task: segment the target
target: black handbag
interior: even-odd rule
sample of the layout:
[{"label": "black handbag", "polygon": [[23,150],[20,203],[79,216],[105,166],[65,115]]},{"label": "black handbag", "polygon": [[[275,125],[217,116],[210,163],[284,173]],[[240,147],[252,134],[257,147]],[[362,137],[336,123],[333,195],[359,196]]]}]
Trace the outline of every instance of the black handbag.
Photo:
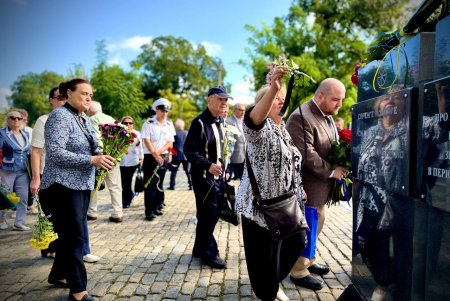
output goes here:
[{"label": "black handbag", "polygon": [[134,190],[135,194],[138,194],[144,191],[144,178],[143,171],[140,165],[139,165],[137,169],[137,173],[136,173]]},{"label": "black handbag", "polygon": [[[235,186],[228,183],[224,183],[225,188],[223,193],[218,195],[218,199],[219,217],[223,220],[236,226],[239,225],[238,215],[234,209],[236,197]],[[221,181],[224,182],[226,181]]]},{"label": "black handbag", "polygon": [[[254,196],[253,205],[262,212],[270,234],[274,241],[279,241],[285,238],[298,233],[308,228],[302,212],[298,204],[296,195],[293,189],[295,178],[295,169],[293,170],[292,175],[291,189],[286,193],[274,198],[266,199],[262,199],[250,162],[248,158],[248,154],[246,151],[246,161],[248,173]],[[294,153],[292,152],[293,160],[294,158]]]}]

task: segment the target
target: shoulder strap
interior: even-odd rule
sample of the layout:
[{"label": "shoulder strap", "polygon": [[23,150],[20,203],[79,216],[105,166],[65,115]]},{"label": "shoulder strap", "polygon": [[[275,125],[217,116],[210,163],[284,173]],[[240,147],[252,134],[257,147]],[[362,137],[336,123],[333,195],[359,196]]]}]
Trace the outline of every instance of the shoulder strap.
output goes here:
[{"label": "shoulder strap", "polygon": [[93,136],[88,133],[87,129],[81,122],[79,118],[80,118],[79,116],[73,113],[71,113],[74,117],[76,122],[80,128],[83,133],[86,137],[89,143],[91,149],[91,153],[94,154],[95,154],[95,145]]}]

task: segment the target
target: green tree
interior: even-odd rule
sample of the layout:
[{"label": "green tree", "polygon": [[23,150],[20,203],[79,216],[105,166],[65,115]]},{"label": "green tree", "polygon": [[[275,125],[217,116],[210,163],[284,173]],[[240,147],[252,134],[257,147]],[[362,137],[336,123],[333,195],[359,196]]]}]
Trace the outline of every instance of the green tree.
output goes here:
[{"label": "green tree", "polygon": [[109,66],[106,64],[107,54],[104,42],[100,40],[97,44],[98,65],[93,70],[91,80],[94,90],[94,99],[102,104],[103,111],[107,114],[119,119],[124,116],[132,116],[136,122],[137,130],[143,122],[147,111],[151,104],[145,99],[145,95],[142,91],[142,77],[135,72],[127,72],[117,65]]},{"label": "green tree", "polygon": [[163,91],[169,89],[174,93],[181,95],[186,94],[188,99],[196,99],[199,105],[203,102],[204,97],[210,87],[221,83],[226,74],[223,64],[219,58],[214,58],[208,55],[204,46],[200,45],[195,45],[182,38],[177,38],[170,36],[162,36],[154,39],[148,44],[142,46],[142,52],[132,64],[133,68],[144,70],[144,91],[147,97],[155,99],[161,96],[158,91]]},{"label": "green tree", "polygon": [[[354,66],[364,57],[367,50],[367,43],[380,31],[396,29],[399,25],[400,16],[404,16],[403,9],[409,0],[324,0],[320,1],[310,0],[295,0],[289,10],[289,14],[283,17],[276,17],[272,26],[263,25],[262,29],[247,25],[247,29],[253,34],[249,41],[250,46],[247,50],[250,60],[249,66],[253,73],[255,80],[255,90],[264,84],[267,71],[267,63],[282,54],[293,60],[303,70],[318,82],[328,77],[334,77],[339,79],[347,86],[347,96],[343,107],[338,114],[349,122],[351,118],[350,106],[356,102],[356,90],[350,81],[350,77],[354,70]],[[305,87],[299,85],[293,90],[291,109],[310,98],[314,92],[316,85]]]},{"label": "green tree", "polygon": [[29,115],[29,124],[33,125],[35,121],[38,117],[51,111],[51,109],[48,100],[49,91],[54,87],[59,85],[64,80],[63,76],[51,71],[45,71],[41,73],[29,73],[21,76],[11,85],[12,94],[9,98],[12,102],[12,106],[25,109]]},{"label": "green tree", "polygon": [[169,113],[169,118],[174,122],[179,118],[184,120],[186,125],[185,129],[189,128],[192,121],[199,113],[197,105],[196,100],[192,99],[189,99],[187,95],[183,94],[181,95],[172,93],[170,89],[160,90],[159,93],[162,97],[168,99],[171,103],[172,107]]}]

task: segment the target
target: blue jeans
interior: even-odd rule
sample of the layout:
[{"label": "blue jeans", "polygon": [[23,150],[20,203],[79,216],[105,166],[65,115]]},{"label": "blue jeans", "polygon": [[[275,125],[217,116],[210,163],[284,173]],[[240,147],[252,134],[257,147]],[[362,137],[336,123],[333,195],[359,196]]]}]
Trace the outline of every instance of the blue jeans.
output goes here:
[{"label": "blue jeans", "polygon": [[[16,213],[15,224],[23,224],[27,213],[28,200],[29,178],[26,170],[24,171],[12,171],[0,169],[0,174],[1,182],[12,191],[20,198],[20,202],[17,205]],[[5,218],[5,212],[0,212],[0,220]]]}]

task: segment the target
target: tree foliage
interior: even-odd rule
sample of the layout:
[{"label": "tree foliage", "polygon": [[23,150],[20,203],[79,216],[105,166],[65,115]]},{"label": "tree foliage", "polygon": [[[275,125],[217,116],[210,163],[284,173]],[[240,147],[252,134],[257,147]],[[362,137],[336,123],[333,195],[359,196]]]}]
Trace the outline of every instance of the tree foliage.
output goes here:
[{"label": "tree foliage", "polygon": [[138,126],[142,124],[150,104],[145,98],[142,88],[140,76],[133,72],[127,72],[117,65],[109,66],[100,64],[93,70],[91,82],[94,89],[94,99],[102,104],[103,112],[114,117],[114,118],[119,119],[124,116],[131,116],[135,119]]},{"label": "tree foliage", "polygon": [[144,79],[143,88],[145,93],[148,98],[157,98],[160,96],[159,91],[163,91],[169,89],[174,93],[179,95],[186,94],[189,99],[203,99],[205,95],[210,87],[221,83],[226,74],[222,63],[219,58],[214,58],[208,55],[204,46],[200,45],[195,45],[182,38],[177,38],[170,36],[162,36],[154,39],[148,44],[142,46],[142,52],[132,64],[135,68],[144,70]]},{"label": "tree foliage", "polygon": [[8,98],[13,101],[11,106],[26,109],[29,115],[29,124],[33,125],[35,121],[38,117],[51,111],[51,106],[49,105],[48,98],[49,93],[52,88],[57,86],[64,80],[63,76],[51,71],[45,71],[41,73],[30,73],[19,76],[17,80],[13,84],[11,88],[13,94]]},{"label": "tree foliage", "polygon": [[134,118],[136,123],[136,128],[139,128],[141,124],[145,121],[146,114],[150,106],[150,102],[145,99],[145,95],[142,91],[142,77],[133,71],[129,72],[123,70],[120,66],[116,65],[109,66],[106,64],[107,54],[104,41],[99,41],[97,44],[97,55],[98,63],[92,71],[91,83],[94,89],[94,99],[102,104],[103,111],[114,118],[119,119],[124,116],[130,116]]},{"label": "tree foliage", "polygon": [[199,112],[195,99],[190,99],[184,94],[181,95],[172,93],[170,89],[160,90],[159,93],[162,97],[168,99],[171,103],[171,109],[169,113],[169,118],[174,122],[179,118],[185,121],[186,127],[187,130],[190,126],[191,122],[199,113]]},{"label": "tree foliage", "polygon": [[[251,32],[252,36],[249,40],[250,47],[246,49],[251,61],[249,66],[252,70],[255,80],[255,90],[265,84],[265,75],[267,71],[267,63],[283,54],[299,65],[302,70],[313,77],[318,82],[328,77],[334,77],[339,79],[347,86],[347,94],[345,103],[339,114],[348,122],[351,118],[350,107],[356,100],[356,92],[350,81],[350,76],[354,71],[354,67],[364,56],[367,49],[367,43],[380,31],[391,30],[399,24],[395,22],[403,15],[402,9],[409,0],[369,0],[365,1],[355,0],[295,0],[291,6],[288,14],[283,17],[276,17],[272,26],[264,25],[260,29],[247,24],[247,29]],[[313,95],[316,85],[298,87],[293,90],[291,108],[307,100]]]}]

